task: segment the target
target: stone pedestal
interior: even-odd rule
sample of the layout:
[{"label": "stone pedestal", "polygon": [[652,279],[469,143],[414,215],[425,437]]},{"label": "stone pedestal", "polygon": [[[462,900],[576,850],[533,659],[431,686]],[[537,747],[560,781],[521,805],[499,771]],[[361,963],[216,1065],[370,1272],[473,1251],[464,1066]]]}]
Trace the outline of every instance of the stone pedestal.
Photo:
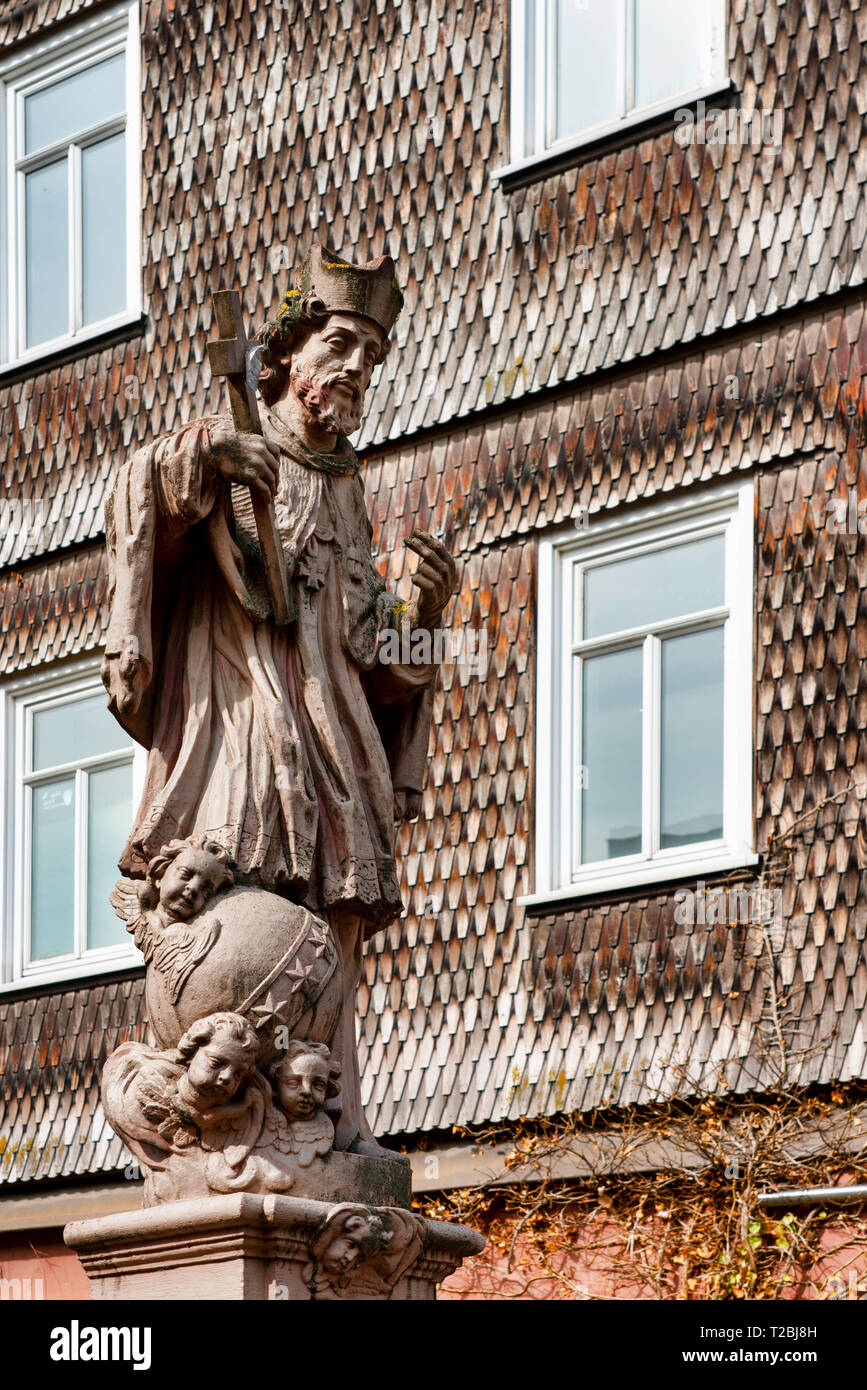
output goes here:
[{"label": "stone pedestal", "polygon": [[426,1220],[401,1208],[327,1202],[301,1197],[239,1193],[164,1204],[134,1213],[126,1213],[68,1224],[63,1236],[84,1265],[95,1300],[389,1300],[434,1300],[438,1284],[484,1246],[483,1238],[467,1227]]}]

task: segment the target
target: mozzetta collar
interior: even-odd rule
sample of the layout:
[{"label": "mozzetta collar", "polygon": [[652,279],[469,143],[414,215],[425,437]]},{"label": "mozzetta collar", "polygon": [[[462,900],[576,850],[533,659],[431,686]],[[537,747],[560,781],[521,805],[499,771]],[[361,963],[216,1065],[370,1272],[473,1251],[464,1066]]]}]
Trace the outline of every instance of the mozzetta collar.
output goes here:
[{"label": "mozzetta collar", "polygon": [[342,436],[338,436],[335,450],[328,453],[320,453],[310,449],[281,419],[273,410],[266,406],[264,420],[268,428],[267,433],[275,439],[281,449],[302,465],[334,476],[351,475],[357,473],[360,467],[360,462],[350,442]]}]

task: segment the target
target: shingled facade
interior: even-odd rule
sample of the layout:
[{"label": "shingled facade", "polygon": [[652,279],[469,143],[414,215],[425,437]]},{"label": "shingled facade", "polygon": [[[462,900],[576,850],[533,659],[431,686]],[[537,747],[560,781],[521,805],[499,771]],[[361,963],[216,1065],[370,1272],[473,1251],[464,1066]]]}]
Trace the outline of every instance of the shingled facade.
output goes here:
[{"label": "shingled facade", "polygon": [[[359,445],[382,573],[407,593],[405,538],[415,524],[442,535],[464,566],[455,625],[486,635],[487,670],[447,664],[437,687],[431,769],[421,817],[398,840],[408,913],[369,949],[360,1007],[364,1093],[373,1128],[393,1144],[522,1116],[627,1106],[702,1091],[750,1091],[788,1084],[866,1077],[867,906],[858,832],[867,773],[862,663],[867,653],[867,545],[859,526],[829,521],[864,513],[867,355],[866,4],[846,0],[730,0],[723,104],[781,115],[779,142],[680,140],[671,114],[520,168],[510,156],[510,15],[504,0],[440,3],[144,0],[141,10],[141,314],[98,338],[0,368],[3,500],[29,503],[41,526],[9,525],[0,540],[0,674],[9,710],[16,681],[98,656],[106,619],[102,505],[114,468],[138,445],[222,405],[207,364],[211,289],[236,284],[252,325],[271,314],[297,261],[316,236],[359,261],[390,252],[407,300],[393,350],[376,378]],[[752,674],[749,680],[748,850],[739,863],[609,888],[539,891],[539,758],[553,753],[539,733],[554,691],[537,663],[540,630],[554,601],[538,563],[546,544],[609,522],[641,520],[740,488],[750,507]],[[107,1054],[124,1038],[145,1036],[142,969],[131,966],[34,985],[8,971],[0,995],[0,1182],[2,1262],[30,1243],[46,1249],[66,1214],[121,1190],[127,1158],[99,1109],[98,1078]],[[699,882],[778,888],[783,911],[772,923],[679,921],[676,891]],[[101,15],[107,7],[74,0],[0,3],[0,62]],[[783,1000],[784,1051],[768,1046],[770,996]],[[4,866],[4,932],[12,932],[10,866]],[[37,1202],[55,1195],[57,1217],[37,1218]]]}]

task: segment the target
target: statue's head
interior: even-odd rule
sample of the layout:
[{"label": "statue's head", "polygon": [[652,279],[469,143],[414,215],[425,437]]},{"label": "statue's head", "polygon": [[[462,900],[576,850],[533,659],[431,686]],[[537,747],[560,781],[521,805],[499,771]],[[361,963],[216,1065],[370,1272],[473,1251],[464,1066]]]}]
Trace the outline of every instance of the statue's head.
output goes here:
[{"label": "statue's head", "polygon": [[212,1103],[230,1100],[250,1074],[255,1070],[259,1051],[259,1038],[245,1017],[227,1012],[219,1012],[194,1022],[177,1044],[177,1058],[186,1067],[189,1086],[200,1099]]},{"label": "statue's head", "polygon": [[206,836],[195,836],[188,839],[173,841],[148,863],[147,878],[157,893],[160,907],[167,918],[174,921],[187,921],[201,911],[212,897],[222,889],[233,884],[234,877],[229,856],[223,846]]},{"label": "statue's head", "polygon": [[358,1206],[348,1204],[334,1208],[322,1227],[311,1248],[314,1260],[327,1277],[333,1280],[345,1279],[357,1263],[386,1248],[391,1240],[391,1233],[386,1231],[379,1216]]},{"label": "statue's head", "polygon": [[337,1096],[340,1090],[340,1065],[332,1059],[329,1049],[324,1044],[292,1039],[285,1053],[271,1068],[281,1107],[292,1120],[308,1120],[324,1108],[326,1101]]},{"label": "statue's head", "polygon": [[316,245],[306,258],[296,278],[296,287],[285,293],[277,317],[260,331],[262,373],[258,386],[265,402],[273,406],[292,394],[304,411],[329,434],[351,435],[361,424],[365,396],[374,367],[386,357],[390,347],[390,334],[403,302],[391,257],[384,256],[364,266],[351,265],[327,249]]}]

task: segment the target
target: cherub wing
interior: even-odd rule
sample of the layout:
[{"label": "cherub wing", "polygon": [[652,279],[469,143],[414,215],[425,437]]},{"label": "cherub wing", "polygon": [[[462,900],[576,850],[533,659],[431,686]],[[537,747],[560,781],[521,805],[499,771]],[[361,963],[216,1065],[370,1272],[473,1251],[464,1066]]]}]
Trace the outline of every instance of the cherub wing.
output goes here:
[{"label": "cherub wing", "polygon": [[272,1103],[266,1107],[265,1116],[260,1142],[260,1147],[273,1149],[282,1154],[289,1155],[297,1151],[294,1143],[290,1125],[280,1109]]},{"label": "cherub wing", "polygon": [[213,920],[203,929],[172,926],[156,938],[153,953],[153,966],[165,976],[171,1000],[176,1003],[190,973],[211,948],[219,934],[221,925],[219,921]]},{"label": "cherub wing", "polygon": [[138,917],[142,910],[142,903],[140,897],[140,885],[131,880],[123,878],[116,882],[109,896],[109,901],[116,914],[125,922],[130,923]]},{"label": "cherub wing", "polygon": [[153,1124],[159,1126],[173,1114],[166,1087],[165,1079],[161,1077],[157,1080],[144,1074],[140,1077],[136,1089],[136,1097],[145,1118]]}]

